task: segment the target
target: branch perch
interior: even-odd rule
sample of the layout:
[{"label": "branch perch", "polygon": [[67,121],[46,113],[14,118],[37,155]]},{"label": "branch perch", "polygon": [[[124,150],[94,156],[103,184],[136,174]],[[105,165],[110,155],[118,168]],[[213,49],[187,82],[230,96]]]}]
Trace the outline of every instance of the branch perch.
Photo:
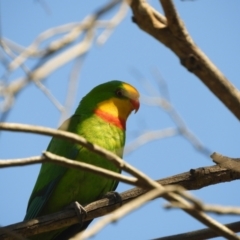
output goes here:
[{"label": "branch perch", "polygon": [[[120,158],[114,154],[98,146],[88,142],[83,138],[75,134],[70,133],[65,131],[55,130],[47,128],[28,125],[20,124],[0,123],[0,129],[4,130],[13,131],[27,132],[38,133],[46,135],[50,135],[58,137],[67,139],[78,143],[85,147],[91,151],[93,151],[98,154],[103,156],[107,159],[111,161],[115,164],[120,168],[138,178],[138,180],[142,182],[147,189],[156,188],[154,189],[164,190],[164,187],[158,183],[154,181],[146,175],[129,164],[128,164]],[[215,220],[211,218],[202,211],[198,209],[190,210],[186,209],[191,206],[190,203],[183,198],[179,195],[175,193],[169,192],[162,197],[171,202],[178,202],[184,206],[183,212],[184,211],[218,233],[220,235],[225,237],[229,239],[240,239],[236,234],[226,227]]]},{"label": "branch perch", "polygon": [[[238,179],[240,179],[240,172],[233,172],[230,170],[222,168],[216,164],[215,166],[205,167],[200,168],[196,169],[192,169],[188,172],[187,172],[162,179],[156,181],[164,186],[169,185],[179,185],[189,190],[195,190],[215,184],[221,182],[226,182]],[[69,226],[76,223],[79,221],[74,210],[68,209],[60,212],[45,216],[25,222],[18,223],[4,227],[8,230],[26,237],[39,233],[57,229],[63,227]],[[87,218],[85,218],[85,221],[105,215],[120,207],[119,203],[115,203],[108,200],[110,199],[102,199],[85,206],[87,213]],[[121,194],[122,201],[122,205],[123,205],[147,192],[147,190],[139,188],[133,188]],[[13,239],[3,231],[0,234],[0,239],[6,240]]]}]

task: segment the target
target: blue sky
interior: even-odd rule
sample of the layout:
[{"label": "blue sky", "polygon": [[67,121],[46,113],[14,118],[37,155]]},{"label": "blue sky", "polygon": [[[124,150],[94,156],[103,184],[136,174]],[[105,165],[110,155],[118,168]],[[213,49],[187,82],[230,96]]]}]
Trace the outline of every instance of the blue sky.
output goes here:
[{"label": "blue sky", "polygon": [[[239,121],[196,77],[181,66],[178,58],[168,49],[141,30],[131,20],[131,10],[127,16],[103,46],[94,45],[85,58],[81,71],[74,105],[70,111],[72,113],[83,96],[96,85],[114,79],[123,80],[135,86],[143,96],[148,93],[134,73],[136,71],[145,78],[158,90],[158,86],[152,72],[157,69],[167,84],[173,105],[184,120],[188,127],[203,144],[209,149],[231,157],[240,157],[239,147],[240,137]],[[174,1],[175,5],[189,32],[196,43],[233,84],[238,88],[240,87],[239,77],[240,73],[239,63],[240,21],[240,2],[219,0],[205,1]],[[24,46],[28,46],[41,32],[52,27],[72,22],[80,21],[108,1],[83,2],[74,0],[70,2],[65,0],[61,1],[51,0],[46,2],[50,11],[48,14],[38,1],[23,1],[1,0],[1,32],[3,36]],[[146,239],[175,234],[198,229],[204,226],[180,210],[163,210],[164,200],[159,199],[153,201],[114,224],[108,225],[94,239],[133,239]],[[124,157],[128,162],[147,174],[155,180],[188,171],[193,168],[213,165],[210,158],[196,151],[189,142],[180,136],[150,142]],[[27,203],[39,171],[40,165],[1,169],[0,180],[1,202],[0,207],[0,222],[2,226],[22,221],[26,211]],[[18,96],[13,107],[8,116],[7,121],[45,126],[55,128],[59,127],[61,114],[43,93],[33,84],[29,84]],[[0,159],[13,159],[40,155],[46,148],[51,138],[32,134],[2,132],[0,136]],[[159,108],[142,103],[139,112],[135,115],[130,116],[127,126],[127,143],[133,141],[138,135],[149,130],[159,130],[175,126],[169,116]],[[206,203],[238,206],[240,197],[236,192],[239,182],[234,182],[220,184],[191,192]],[[73,64],[71,63],[52,73],[43,83],[62,104],[65,100],[67,85]],[[226,223],[240,220],[235,216],[218,216],[212,215],[221,222]],[[20,69],[9,76],[9,82],[24,75]],[[120,183],[117,189],[120,193],[132,187]],[[149,2],[158,10],[162,12],[158,2],[153,0]],[[29,67],[34,66],[35,60],[27,62]],[[1,65],[0,70],[1,77],[5,70]],[[104,17],[110,16],[115,12],[111,12]]]}]

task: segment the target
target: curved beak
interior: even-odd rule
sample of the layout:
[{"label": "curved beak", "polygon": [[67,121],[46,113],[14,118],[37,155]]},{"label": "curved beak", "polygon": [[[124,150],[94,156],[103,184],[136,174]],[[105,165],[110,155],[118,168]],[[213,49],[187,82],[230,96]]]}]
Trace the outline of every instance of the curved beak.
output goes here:
[{"label": "curved beak", "polygon": [[131,105],[132,103],[133,108],[135,111],[135,113],[139,110],[140,106],[140,104],[139,99],[130,99]]}]

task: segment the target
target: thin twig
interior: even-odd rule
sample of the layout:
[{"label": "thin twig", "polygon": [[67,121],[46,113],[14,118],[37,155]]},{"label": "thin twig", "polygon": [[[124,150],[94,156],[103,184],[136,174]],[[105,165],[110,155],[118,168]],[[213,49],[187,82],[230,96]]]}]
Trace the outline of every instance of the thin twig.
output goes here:
[{"label": "thin twig", "polygon": [[[220,215],[240,215],[240,208],[238,207],[228,206],[216,205],[202,204],[201,209],[202,211],[210,213],[214,213]],[[165,205],[165,208],[168,209],[175,209],[177,208],[186,209],[185,207],[180,204],[176,203],[171,203],[173,204],[169,204]],[[194,209],[194,206],[192,206],[188,209]]]},{"label": "thin twig", "polygon": [[86,163],[73,160],[63,157],[57,155],[49,152],[43,152],[43,156],[29,157],[31,158],[16,159],[0,160],[0,168],[10,167],[17,166],[25,166],[25,165],[41,163],[50,162],[58,164],[67,167],[83,170],[89,172],[95,173],[99,175],[119,181],[120,181],[133,185],[138,186],[138,182],[136,178],[125,176],[118,173],[113,172],[109,170],[89,164]]},{"label": "thin twig", "polygon": [[[81,22],[68,24],[47,30],[38,36],[29,47],[24,48],[16,44],[9,40],[2,38],[1,42],[4,49],[8,49],[20,54],[17,56],[13,56],[13,60],[9,65],[7,69],[8,73],[23,65],[25,61],[31,57],[38,57],[40,60],[31,71],[27,71],[26,76],[13,80],[8,86],[1,90],[0,94],[4,99],[1,108],[4,113],[4,117],[6,112],[10,110],[13,105],[15,96],[27,85],[32,81],[35,81],[37,85],[59,109],[62,109],[60,105],[52,95],[40,82],[60,67],[68,62],[85,54],[91,47],[97,33],[97,28],[108,28],[112,30],[123,18],[122,8],[120,6],[120,11],[111,20],[103,22],[97,19],[123,1],[119,0],[112,0],[98,10],[93,14],[88,16]],[[60,39],[54,40],[43,49],[39,49],[43,42],[61,33]],[[81,35],[83,35],[81,41],[78,43],[74,43]],[[56,55],[52,53],[57,52]]]},{"label": "thin twig", "polygon": [[83,57],[85,56],[80,56],[82,57],[77,58],[71,71],[68,83],[68,87],[64,105],[62,113],[59,122],[62,123],[68,116],[74,102],[75,97],[77,92],[78,84],[78,80],[81,69],[83,62]]},{"label": "thin twig", "polygon": [[44,93],[47,98],[49,98],[49,99],[59,111],[63,111],[64,107],[61,104],[54,96],[51,92],[43,83],[38,80],[37,80],[33,82],[35,83],[35,85]]},{"label": "thin twig", "polygon": [[[152,240],[183,240],[181,239],[188,240],[199,240],[215,238],[215,237],[219,237],[219,235],[211,229],[209,229],[205,228],[205,229],[198,230],[175,235],[164,237],[156,238]],[[235,232],[239,232],[240,230],[240,222],[232,222],[234,223],[226,224],[225,226]]]},{"label": "thin twig", "polygon": [[[189,129],[180,115],[177,111],[172,104],[170,100],[170,93],[169,93],[167,85],[163,78],[161,77],[158,71],[154,71],[155,78],[158,82],[159,88],[159,93],[156,89],[156,88],[151,85],[142,75],[138,70],[133,69],[132,71],[138,80],[140,80],[144,87],[147,91],[149,95],[150,96],[144,96],[142,93],[141,98],[142,102],[147,103],[145,104],[156,106],[162,109],[167,112],[167,113],[170,117],[177,127],[177,131],[176,134],[180,134],[197,150],[201,153],[208,157],[211,153],[213,151],[210,151],[207,147],[203,145],[200,141]],[[162,91],[162,87],[164,87],[164,91]],[[152,140],[155,140],[154,136]],[[142,144],[147,143],[146,141]],[[151,142],[151,137],[150,140]]]},{"label": "thin twig", "polygon": [[112,33],[114,29],[118,25],[119,25],[122,20],[124,19],[127,14],[127,12],[129,8],[125,1],[123,0],[120,7],[118,12],[115,14],[113,18],[106,22],[107,25],[106,25],[104,30],[99,36],[96,41],[97,44],[102,45],[105,43]]},{"label": "thin twig", "polygon": [[190,131],[185,123],[181,117],[178,113],[174,108],[170,102],[163,98],[159,96],[154,97],[150,97],[142,95],[142,101],[148,104],[157,106],[166,111],[172,119],[173,121],[176,125],[178,129],[178,132],[190,142],[194,148],[208,157],[212,151],[210,150],[201,143],[194,134]]},{"label": "thin twig", "polygon": [[168,128],[161,130],[149,131],[145,133],[142,134],[135,139],[134,140],[134,141],[128,144],[124,149],[124,153],[127,154],[128,154],[134,151],[141,146],[151,141],[158,140],[164,138],[171,137],[176,135],[180,133],[179,132],[176,128]]}]

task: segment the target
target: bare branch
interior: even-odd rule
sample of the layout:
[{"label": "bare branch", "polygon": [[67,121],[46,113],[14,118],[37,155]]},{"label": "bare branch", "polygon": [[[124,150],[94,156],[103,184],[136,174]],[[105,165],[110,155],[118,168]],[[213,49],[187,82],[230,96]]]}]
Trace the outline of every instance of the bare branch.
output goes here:
[{"label": "bare branch", "polygon": [[222,155],[218,153],[214,152],[211,156],[211,157],[215,163],[219,164],[222,167],[235,171],[240,172],[240,158],[230,158]]},{"label": "bare branch", "polygon": [[129,173],[138,178],[139,181],[142,182],[143,186],[150,188],[157,186],[158,188],[158,184],[156,184],[153,180],[149,178],[143,173],[139,171],[135,168],[113,153],[95,144],[93,144],[89,142],[84,138],[76,134],[74,134],[70,132],[59,130],[43,127],[31,125],[14,123],[0,123],[0,130],[4,130],[18,132],[23,132],[34,133],[62,138],[79,144],[85,147],[89,150],[98,154],[104,157],[111,162],[121,169]]},{"label": "bare branch", "polygon": [[[0,129],[15,131],[19,131],[32,132],[38,133],[46,135],[51,135],[62,138],[74,140],[91,151],[93,151],[111,161],[120,168],[138,178],[138,180],[144,186],[149,189],[154,188],[161,190],[165,188],[158,183],[154,181],[146,175],[129,164],[123,161],[123,160],[112,153],[96,145],[92,144],[88,142],[83,138],[75,134],[63,131],[50,129],[51,128],[44,128],[33,126],[21,124],[12,124],[0,123]],[[225,227],[221,224],[211,218],[201,211],[196,209],[192,210],[184,209],[184,211],[200,221],[209,227],[213,229],[221,235],[230,239],[240,239],[233,232]],[[189,202],[184,199],[178,195],[174,193],[168,193],[163,197],[167,200],[171,202],[178,202],[182,204],[186,207],[190,206]]]},{"label": "bare branch", "polygon": [[7,240],[8,239],[12,239],[16,240],[14,239],[21,240],[25,240],[25,238],[24,238],[19,234],[12,231],[14,230],[10,230],[7,228],[0,226],[0,236],[1,236],[3,232],[3,240],[6,235]]},{"label": "bare branch", "polygon": [[40,163],[49,162],[55,163],[63,166],[72,168],[76,169],[85,170],[85,171],[95,173],[99,175],[119,181],[120,181],[133,185],[138,186],[139,185],[137,179],[119,174],[106,169],[89,164],[82,162],[80,162],[56,155],[52,153],[48,152],[44,152],[42,157],[40,156],[27,158],[23,159],[7,160],[0,160],[0,168],[6,167],[21,166]]},{"label": "bare branch", "polygon": [[[240,173],[234,173],[228,169],[224,169],[218,166],[210,166],[212,167],[207,167],[195,169],[190,171],[167,178],[158,180],[159,183],[163,185],[168,185],[172,184],[176,185],[180,185],[189,190],[198,189],[217,183],[214,181],[223,182],[228,181],[236,179],[240,179]],[[62,227],[66,227],[76,223],[79,221],[74,210],[70,209],[53,214],[37,218],[37,219],[15,224],[5,227],[10,231],[16,232],[25,237],[34,235],[38,233],[54,230]],[[122,200],[121,204],[115,202],[108,199],[102,199],[85,206],[85,208],[87,211],[87,217],[83,220],[85,221],[105,215],[117,209],[122,205],[124,205],[130,201],[146,193],[148,191],[145,189],[137,188],[133,188],[121,194],[121,198]],[[1,239],[12,239],[4,234],[6,233],[1,233],[0,236]],[[208,179],[208,182],[204,182],[205,179]],[[226,178],[227,175],[230,178]],[[7,238],[3,238],[4,235]],[[216,235],[214,231],[215,237]]]},{"label": "bare branch", "polygon": [[157,140],[162,138],[171,137],[176,135],[180,133],[179,132],[177,129],[173,128],[167,128],[167,129],[151,131],[146,132],[139,136],[132,142],[127,145],[124,149],[124,153],[127,154],[135,150],[141,146],[151,141]]},{"label": "bare branch", "polygon": [[[115,222],[127,214],[128,214],[133,211],[140,207],[147,202],[153,199],[164,195],[165,194],[172,192],[178,193],[183,196],[186,197],[186,196],[192,201],[193,199],[194,203],[200,202],[196,198],[190,197],[190,194],[186,192],[184,188],[177,185],[173,185],[175,186],[165,186],[164,189],[154,189],[147,192],[137,198],[126,204],[122,207],[116,210],[110,215],[97,222],[94,226],[76,235],[73,239],[77,240],[78,239],[85,239],[89,238],[93,236],[100,231],[103,227],[112,222]],[[204,209],[205,211],[205,205],[201,204],[201,205]],[[193,207],[192,207],[191,209],[197,209]],[[184,209],[186,208],[181,208]]]},{"label": "bare branch", "polygon": [[[25,60],[33,55],[37,55],[44,56],[57,51],[65,47],[76,40],[83,31],[92,30],[93,27],[98,24],[96,21],[99,17],[121,2],[121,0],[113,0],[104,6],[100,9],[94,14],[87,17],[82,22],[78,23],[72,23],[46,30],[45,32],[41,33],[31,45],[27,48],[9,65],[9,70],[13,70],[25,61]],[[66,32],[70,32],[62,38],[51,42],[47,48],[43,50],[39,51],[38,48],[41,43],[54,36],[60,34],[64,33]]]},{"label": "bare branch", "polygon": [[126,1],[122,1],[122,3],[120,7],[118,12],[117,13],[111,20],[106,22],[106,26],[104,30],[101,34],[96,40],[97,44],[102,45],[105,43],[110,36],[116,26],[120,24],[120,23],[124,18],[126,16],[128,9],[128,5],[124,2]]},{"label": "bare branch", "polygon": [[71,71],[69,79],[67,92],[63,109],[59,122],[62,123],[69,115],[74,102],[78,87],[78,80],[83,62],[83,57],[78,57],[80,58],[77,58]]},{"label": "bare branch", "polygon": [[[27,75],[11,81],[7,86],[2,87],[0,90],[0,95],[3,99],[0,110],[5,113],[11,108],[14,102],[14,99],[21,90],[33,80],[36,84],[57,107],[62,112],[62,107],[53,96],[40,82],[63,65],[76,58],[83,55],[89,51],[95,38],[97,35],[97,29],[101,28],[108,29],[107,32],[112,31],[122,20],[126,11],[126,4],[121,0],[112,0],[93,14],[88,16],[81,22],[68,24],[50,29],[40,34],[30,46],[25,49],[9,40],[2,38],[0,42],[2,47],[7,54],[11,54],[13,60],[8,66],[6,75],[20,66],[25,69],[28,69],[22,64],[31,57],[38,57],[39,61],[32,70],[25,71]],[[120,3],[122,3],[118,12],[112,19],[104,22],[97,19]],[[40,45],[46,40],[50,41],[51,38],[60,34],[65,34],[56,40],[52,40],[44,49],[40,49]],[[77,42],[81,35],[82,37],[81,41]],[[16,57],[14,52],[20,55]]]},{"label": "bare branch", "polygon": [[63,111],[64,108],[60,103],[54,96],[51,92],[43,83],[38,80],[33,82],[35,83],[35,85],[44,93],[55,106],[59,111]]},{"label": "bare branch", "polygon": [[153,189],[144,194],[128,203],[120,208],[116,210],[112,213],[96,223],[95,225],[88,229],[74,236],[73,240],[81,239],[85,239],[89,238],[93,236],[108,224],[112,222],[114,222],[118,220],[127,214],[135,210],[140,207],[147,202],[165,193],[166,193],[165,189]]},{"label": "bare branch", "polygon": [[[177,128],[175,131],[175,135],[179,134],[185,138],[196,150],[208,157],[212,152],[205,146],[201,142],[191,131],[186,124],[180,115],[177,111],[172,104],[170,100],[170,95],[166,81],[162,78],[156,69],[153,73],[155,78],[159,86],[159,92],[151,85],[149,81],[146,80],[138,70],[133,69],[133,73],[138,76],[136,76],[138,80],[140,80],[144,87],[148,91],[148,96],[141,95],[141,101],[147,104],[152,106],[156,106],[165,111],[173,121]],[[156,133],[151,134],[149,137],[149,141],[156,140],[159,133],[159,138],[164,137],[164,133],[166,133],[166,137],[171,137],[171,131],[169,128],[169,132],[166,128],[166,130],[162,130],[162,135],[161,130],[155,131]],[[134,144],[139,144],[139,146],[148,142],[146,138],[140,135],[138,141],[142,140],[142,144],[134,141]]]},{"label": "bare branch", "polygon": [[123,168],[122,167],[124,161],[121,158],[109,151],[96,145],[89,142],[84,138],[76,134],[70,132],[59,130],[43,127],[31,125],[15,123],[0,123],[0,130],[10,131],[17,132],[22,132],[35,133],[50,136],[61,138],[77,143],[85,147],[89,150],[94,152],[102,156],[111,161],[115,162],[119,168]]},{"label": "bare branch", "polygon": [[142,96],[142,100],[147,104],[154,105],[159,107],[165,110],[169,115],[173,121],[176,125],[177,126],[178,134],[180,134],[187,140],[191,143],[194,148],[208,157],[210,155],[211,151],[201,143],[195,135],[190,131],[185,123],[181,117],[168,100],[159,96],[155,97],[152,97]]},{"label": "bare branch", "polygon": [[144,0],[132,0],[130,5],[134,16],[133,19],[136,24],[143,30],[155,38],[169,48],[179,57],[181,64],[194,74],[216,95],[237,118],[240,119],[240,96],[239,92],[227,79],[209,59],[198,47],[194,42],[188,33],[182,21],[179,17],[173,4],[172,0],[162,0],[160,1],[164,10],[167,20],[165,22],[165,17],[158,13]]},{"label": "bare branch", "polygon": [[[182,240],[180,239],[189,240],[193,240],[191,239],[197,240],[208,239],[218,237],[220,236],[213,231],[213,230],[204,228],[206,229],[203,229],[190,232],[180,234],[164,237],[162,237],[154,239],[152,240]],[[232,223],[224,225],[235,232],[239,232],[240,230],[240,222],[234,222]]]},{"label": "bare branch", "polygon": [[[225,214],[232,215],[240,215],[240,208],[238,207],[228,206],[216,205],[202,204],[201,206],[201,210],[203,210],[205,212],[213,213],[221,215],[227,215]],[[173,204],[168,204],[164,207],[167,209],[173,209],[178,208],[185,209],[185,207],[180,204],[176,203],[171,203]],[[194,206],[192,206],[192,207],[188,209],[194,209]]]}]

